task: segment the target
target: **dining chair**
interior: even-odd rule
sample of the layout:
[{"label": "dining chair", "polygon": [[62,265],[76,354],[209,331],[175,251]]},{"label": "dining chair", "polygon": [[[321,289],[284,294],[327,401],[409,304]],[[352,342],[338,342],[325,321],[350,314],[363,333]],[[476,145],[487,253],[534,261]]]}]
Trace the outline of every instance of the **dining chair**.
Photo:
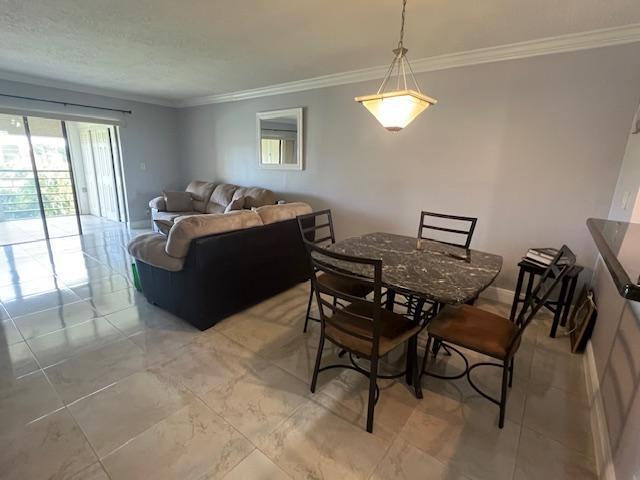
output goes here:
[{"label": "dining chair", "polygon": [[[499,427],[503,428],[507,399],[507,386],[512,386],[515,356],[521,344],[523,333],[555,289],[575,263],[576,259],[572,251],[565,245],[559,251],[552,263],[545,271],[515,321],[500,316],[469,305],[453,306],[445,306],[427,326],[428,338],[420,374],[447,379],[457,379],[466,376],[469,383],[479,394],[499,406]],[[427,372],[426,367],[432,340],[439,341],[461,356],[465,364],[465,371],[457,375],[446,376]],[[481,390],[472,380],[470,374],[478,366],[494,366],[502,368],[501,399],[494,398]],[[452,345],[468,349],[490,357],[500,362],[481,362],[470,365],[463,352]]]},{"label": "dining chair", "polygon": [[[477,217],[472,217],[453,215],[424,211],[421,214],[418,235],[418,239],[435,241],[468,249],[471,243],[477,221]],[[434,232],[441,232],[438,239],[438,234],[425,236],[425,230],[430,230]],[[425,223],[425,219],[429,217],[431,223]]]},{"label": "dining chair", "polygon": [[[363,374],[369,378],[369,384],[366,429],[370,434],[373,430],[374,410],[380,393],[377,384],[379,359],[401,345],[407,344],[407,378],[410,378],[417,397],[422,398],[417,350],[417,337],[423,327],[411,321],[404,316],[382,308],[382,260],[350,256],[327,250],[305,239],[305,245],[307,249],[313,274],[311,278],[319,308],[321,325],[320,339],[310,389],[313,394],[316,389],[318,374],[323,371],[335,368],[351,369]],[[322,352],[326,340],[357,357],[369,360],[370,366],[368,371],[354,363],[350,365],[337,364],[321,367]],[[359,285],[373,292],[373,298],[369,299],[340,290],[338,286],[347,284]],[[340,280],[334,284],[319,280],[324,274]],[[364,272],[362,277],[346,272],[355,270]],[[339,299],[339,303],[328,301],[323,295]]]},{"label": "dining chair", "polygon": [[[421,211],[417,240],[430,240],[448,245],[460,247],[468,250],[472,240],[478,218],[473,217],[454,215],[425,211]],[[406,301],[395,301],[395,297],[396,293],[389,293],[390,298],[387,303],[401,306],[405,308],[408,314],[423,317],[436,314],[441,305],[411,296],[404,296]],[[425,305],[429,307],[425,310]]]},{"label": "dining chair", "polygon": [[[333,224],[331,210],[327,209],[299,216],[297,218],[300,231],[302,237],[305,242],[310,242],[319,246],[325,246],[335,243],[335,237]],[[349,279],[339,278],[329,274],[324,274],[319,277],[318,281],[326,284],[337,290],[348,293],[353,296],[360,297],[364,297],[371,293],[372,289],[360,283],[353,282]],[[318,321],[320,320],[310,316],[313,296],[314,296],[314,285],[312,281],[306,313],[303,332],[307,331],[309,320]],[[338,300],[334,298],[334,303]]]}]

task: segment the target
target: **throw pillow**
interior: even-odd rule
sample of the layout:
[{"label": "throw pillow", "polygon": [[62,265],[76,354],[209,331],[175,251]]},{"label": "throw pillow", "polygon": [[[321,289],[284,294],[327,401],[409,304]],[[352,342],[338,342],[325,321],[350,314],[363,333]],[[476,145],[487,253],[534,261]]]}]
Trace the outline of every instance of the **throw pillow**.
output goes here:
[{"label": "throw pillow", "polygon": [[156,219],[154,222],[157,227],[159,232],[165,235],[168,235],[170,230],[173,225],[173,222],[169,220]]},{"label": "throw pillow", "polygon": [[186,192],[168,191],[164,191],[163,193],[166,205],[166,211],[171,212],[180,212],[189,211],[193,210],[191,193]]},{"label": "throw pillow", "polygon": [[245,197],[240,197],[231,201],[227,206],[224,211],[224,213],[227,213],[231,211],[241,210],[244,208],[245,202]]}]

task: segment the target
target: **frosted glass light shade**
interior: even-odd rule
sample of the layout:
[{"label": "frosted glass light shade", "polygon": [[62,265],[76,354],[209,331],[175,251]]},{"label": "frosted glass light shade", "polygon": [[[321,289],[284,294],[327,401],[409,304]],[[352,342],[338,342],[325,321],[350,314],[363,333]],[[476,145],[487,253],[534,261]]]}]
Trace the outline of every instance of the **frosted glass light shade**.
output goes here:
[{"label": "frosted glass light shade", "polygon": [[361,103],[372,113],[382,126],[391,131],[398,131],[405,127],[431,105],[438,102],[434,99],[413,90],[402,90],[380,94],[356,97],[355,101]]}]

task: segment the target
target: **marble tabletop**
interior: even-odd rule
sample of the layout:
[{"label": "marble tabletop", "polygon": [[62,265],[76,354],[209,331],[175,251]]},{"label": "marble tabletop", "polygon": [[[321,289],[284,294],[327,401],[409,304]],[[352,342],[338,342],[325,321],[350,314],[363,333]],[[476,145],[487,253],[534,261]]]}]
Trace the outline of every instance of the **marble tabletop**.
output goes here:
[{"label": "marble tabletop", "polygon": [[[431,300],[447,304],[461,304],[474,298],[494,281],[502,266],[502,256],[448,245],[428,240],[422,240],[420,250],[417,249],[417,238],[378,232],[350,238],[336,243],[328,247],[332,251],[355,256],[380,259],[383,263],[382,281],[384,285],[398,292],[416,295]],[[372,276],[371,266],[334,261],[343,269],[368,278]]]}]

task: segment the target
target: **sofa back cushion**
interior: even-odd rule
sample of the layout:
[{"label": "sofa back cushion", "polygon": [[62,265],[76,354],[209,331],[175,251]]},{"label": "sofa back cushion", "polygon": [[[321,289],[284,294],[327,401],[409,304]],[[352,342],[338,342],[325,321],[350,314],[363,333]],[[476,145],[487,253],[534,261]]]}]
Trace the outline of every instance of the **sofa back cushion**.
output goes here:
[{"label": "sofa back cushion", "polygon": [[177,258],[182,258],[187,255],[191,241],[194,239],[214,234],[243,229],[262,225],[262,221],[259,214],[253,211],[244,210],[228,212],[227,214],[212,214],[196,215],[176,218],[174,226],[171,229],[167,238],[166,253],[171,256]]},{"label": "sofa back cushion", "polygon": [[212,193],[206,208],[206,213],[223,213],[226,207],[232,201],[235,191],[239,188],[235,185],[229,184],[220,184],[215,187]]},{"label": "sofa back cushion", "polygon": [[234,200],[241,197],[245,198],[244,208],[248,209],[260,207],[266,205],[273,205],[276,203],[275,194],[270,190],[258,187],[239,187],[234,193],[233,198]]},{"label": "sofa back cushion", "polygon": [[260,217],[264,225],[278,222],[295,218],[300,215],[311,213],[312,209],[309,205],[303,202],[296,202],[292,203],[277,205],[264,205],[254,210]]},{"label": "sofa back cushion", "polygon": [[196,180],[191,182],[187,187],[185,191],[191,194],[193,201],[193,210],[204,213],[206,211],[206,207],[215,187],[215,184],[211,182],[199,181]]},{"label": "sofa back cushion", "polygon": [[241,197],[237,198],[234,197],[234,198],[227,206],[224,211],[224,213],[227,213],[231,211],[235,211],[244,209],[245,205],[245,197]]},{"label": "sofa back cushion", "polygon": [[169,212],[184,212],[193,210],[193,203],[192,199],[191,194],[187,192],[171,191],[164,191],[163,195],[166,206],[166,210]]}]

